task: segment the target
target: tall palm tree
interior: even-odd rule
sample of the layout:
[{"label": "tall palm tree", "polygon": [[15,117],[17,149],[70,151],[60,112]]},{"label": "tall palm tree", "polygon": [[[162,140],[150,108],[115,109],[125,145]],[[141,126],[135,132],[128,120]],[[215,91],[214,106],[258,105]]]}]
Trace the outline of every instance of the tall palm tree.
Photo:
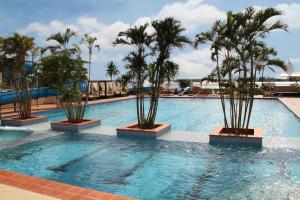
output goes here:
[{"label": "tall palm tree", "polygon": [[[170,60],[171,51],[175,48],[181,48],[190,42],[188,38],[183,35],[184,29],[179,21],[172,18],[165,18],[167,19],[154,21],[150,24],[154,30],[154,33],[150,35],[146,31],[148,24],[137,27],[130,28],[125,32],[121,32],[115,42],[117,44],[129,45],[134,47],[134,51],[131,51],[124,59],[127,63],[127,67],[134,83],[137,89],[137,110],[138,124],[140,128],[153,128],[156,117],[159,95],[159,89],[163,83],[166,77],[167,68],[167,64]],[[147,114],[145,113],[144,100],[144,89],[143,84],[146,79],[148,79],[151,85],[152,92],[150,98],[150,106]],[[147,56],[151,56],[154,62],[150,63],[147,63]]]},{"label": "tall palm tree", "polygon": [[106,69],[106,74],[108,77],[109,75],[111,82],[113,77],[118,75],[120,73],[116,65],[113,61],[111,61],[107,64]]},{"label": "tall palm tree", "polygon": [[191,44],[191,42],[187,37],[183,35],[184,29],[180,21],[176,20],[173,17],[169,17],[162,20],[156,20],[152,22],[152,27],[154,28],[154,32],[152,35],[154,54],[158,56],[154,60],[154,62],[150,65],[150,75],[149,79],[151,84],[152,92],[150,100],[150,106],[146,122],[144,126],[146,128],[152,128],[155,122],[157,111],[160,92],[160,88],[163,83],[165,77],[166,67],[165,63],[170,60],[172,50],[177,48],[179,49],[183,48],[186,44]]},{"label": "tall palm tree", "polygon": [[136,89],[136,107],[138,124],[141,128],[145,122],[145,118],[144,95],[144,87],[143,89],[144,82],[147,76],[147,66],[146,59],[149,55],[148,48],[151,42],[151,37],[146,31],[148,24],[146,24],[139,26],[135,26],[123,32],[120,32],[117,39],[112,43],[115,45],[127,45],[132,47],[133,49],[123,60],[127,63],[125,67],[129,70],[128,73],[132,80],[132,82]]},{"label": "tall palm tree", "polygon": [[[56,45],[51,45],[46,48],[46,50],[50,50],[52,56],[56,56],[57,58],[61,60],[61,62],[56,62],[57,66],[49,66],[50,68],[54,68],[51,73],[49,77],[52,75],[53,80],[57,80],[58,78],[58,83],[53,83],[60,85],[67,81],[70,77],[71,76],[70,72],[74,69],[68,68],[68,64],[63,62],[67,62],[67,60],[70,56],[74,56],[78,53],[80,53],[80,49],[78,45],[74,44],[70,45],[70,40],[74,37],[76,36],[76,32],[72,31],[71,29],[67,28],[65,32],[62,33],[60,32],[52,35],[47,38],[47,41],[53,41],[57,43]],[[45,59],[50,58],[54,59],[53,61],[55,61],[54,57],[48,57]],[[64,57],[67,59],[62,59],[60,58]],[[48,76],[47,74],[44,75]],[[51,79],[50,82],[52,82]]]},{"label": "tall palm tree", "polygon": [[[281,12],[273,8],[264,9],[257,11],[250,7],[244,11],[236,14],[228,11],[226,20],[216,22],[210,31],[196,35],[196,46],[203,43],[210,42],[212,53],[211,58],[216,64],[216,69],[214,73],[216,73],[219,85],[219,90],[222,104],[224,119],[224,124],[226,128],[230,126],[230,128],[235,129],[238,133],[241,128],[248,129],[252,110],[256,84],[257,71],[266,66],[278,66],[283,69],[285,68],[284,63],[277,58],[273,58],[276,54],[273,48],[267,48],[263,41],[272,30],[287,30],[287,26],[280,21],[270,21],[269,19],[282,14]],[[227,114],[224,99],[224,89],[229,93],[229,111],[230,120],[227,120]]]},{"label": "tall palm tree", "polygon": [[175,63],[171,61],[166,61],[164,65],[165,73],[165,78],[167,82],[167,89],[168,93],[170,91],[169,89],[171,80],[174,80],[177,75],[178,75],[179,71],[179,66]]},{"label": "tall palm tree", "polygon": [[[88,69],[84,68],[85,61],[82,60],[79,45],[75,44],[70,45],[70,39],[76,35],[76,33],[68,28],[64,33],[59,33],[51,35],[47,40],[52,40],[57,42],[57,45],[53,46],[50,46],[46,49],[50,49],[50,55],[46,56],[42,58],[43,73],[44,77],[51,86],[57,89],[58,93],[58,98],[59,102],[63,109],[70,123],[79,123],[83,121],[85,110],[88,101],[87,94],[84,102],[83,97],[83,93],[81,90],[81,82],[87,80],[87,70]],[[88,90],[84,91],[88,93]]]},{"label": "tall palm tree", "polygon": [[17,102],[17,110],[18,114],[21,119],[27,119],[31,117],[31,99],[30,92],[27,90],[30,86],[30,81],[25,67],[26,59],[29,55],[30,50],[31,50],[35,47],[34,39],[18,33],[13,33],[12,35],[4,39],[3,41],[1,65],[3,67],[8,71],[11,77],[12,85],[13,90],[16,92]]},{"label": "tall palm tree", "polygon": [[85,44],[88,49],[89,54],[89,58],[88,75],[88,81],[90,81],[91,65],[93,50],[95,48],[99,50],[100,50],[100,46],[99,44],[95,44],[95,43],[97,40],[97,38],[96,37],[92,37],[92,36],[86,33],[83,38],[82,37],[81,43]]},{"label": "tall palm tree", "polygon": [[54,41],[58,44],[56,45],[51,45],[47,48],[53,51],[55,51],[60,50],[60,51],[75,50],[76,48],[74,47],[77,47],[73,45],[73,48],[68,47],[68,45],[72,37],[76,36],[76,32],[68,28],[67,28],[65,32],[63,33],[60,32],[52,35],[47,38],[47,41]]}]

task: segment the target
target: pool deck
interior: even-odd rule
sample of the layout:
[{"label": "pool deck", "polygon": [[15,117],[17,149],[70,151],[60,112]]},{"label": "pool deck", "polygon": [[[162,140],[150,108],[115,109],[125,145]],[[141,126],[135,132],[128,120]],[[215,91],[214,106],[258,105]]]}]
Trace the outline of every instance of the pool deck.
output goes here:
[{"label": "pool deck", "polygon": [[278,98],[280,102],[284,104],[287,108],[297,116],[298,116],[299,119],[300,117],[300,98],[290,98],[284,97],[286,98]]},{"label": "pool deck", "polygon": [[[104,99],[100,99],[89,101],[88,104],[89,105],[97,104],[106,103],[125,100],[132,99],[133,99],[136,97],[133,95],[128,95],[130,96],[118,97]],[[34,113],[57,109],[57,104],[51,103],[53,104],[40,104],[39,106],[33,105],[32,108],[32,112],[34,116]],[[12,107],[10,108],[2,108],[1,111],[1,116],[4,117],[9,117],[16,116],[17,114]]]},{"label": "pool deck", "polygon": [[[133,198],[129,198],[107,193],[82,188],[70,185],[16,173],[3,170],[0,169],[0,199],[6,199],[17,200],[21,199],[28,200],[49,200],[64,199],[69,200],[73,199],[88,200],[94,200],[98,199],[107,200],[128,200]],[[4,144],[0,145],[0,151],[4,149],[10,148],[35,141],[64,134],[65,132],[51,131],[49,123],[42,123],[44,124],[34,125],[27,128],[23,127],[25,129],[34,132],[29,136],[8,144]],[[196,134],[193,132],[186,132],[182,135],[182,131],[171,131],[168,133],[163,135],[158,138],[160,140],[190,142],[208,143],[208,134]],[[265,137],[263,146],[269,148],[287,148],[300,149],[300,138],[272,137]],[[294,98],[282,97],[277,99],[288,108],[293,113],[300,118],[300,98]],[[115,127],[110,127],[100,126],[102,127],[93,128],[82,131],[82,133],[89,134],[94,134],[116,136],[116,132]],[[103,99],[89,102],[89,104],[105,103],[110,102],[132,99],[136,96],[128,96],[126,97],[121,97],[110,99]],[[56,109],[56,104],[47,104],[45,105],[40,105],[38,110],[37,109],[32,112],[38,112],[51,109]],[[197,97],[189,97],[185,96],[179,98],[199,98]],[[166,97],[169,98],[178,98],[178,96]],[[217,98],[215,97],[203,97],[206,98]]]},{"label": "pool deck", "polygon": [[[211,99],[217,99],[220,97],[217,95],[169,95],[162,95],[159,97],[164,98],[179,98],[183,99],[190,98]],[[125,100],[133,99],[137,96],[133,95],[128,95],[130,96],[119,97],[115,97],[111,98],[103,99],[92,100],[88,102],[88,105],[98,104],[105,103],[120,101]],[[39,106],[34,105],[32,106],[32,110],[33,116],[35,112],[36,113],[50,110],[54,110],[57,109],[57,104],[53,103],[49,103],[51,104],[39,104]],[[16,111],[15,113],[13,107],[9,107],[11,108],[1,108],[1,117],[10,117],[17,116],[17,115]],[[277,99],[277,97],[263,97],[262,95],[258,95],[254,97],[256,98],[254,99]]]},{"label": "pool deck", "polygon": [[18,200],[22,199],[23,200],[78,200],[134,200],[134,198],[128,198],[113,194],[83,188],[62,183],[57,182],[35,177],[30,176],[8,171],[0,170],[0,199]]}]

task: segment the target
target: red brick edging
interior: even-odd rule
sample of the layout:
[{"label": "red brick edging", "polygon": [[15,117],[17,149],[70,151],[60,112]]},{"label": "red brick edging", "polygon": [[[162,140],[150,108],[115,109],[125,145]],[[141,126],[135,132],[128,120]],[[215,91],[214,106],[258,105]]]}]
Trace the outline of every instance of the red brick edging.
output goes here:
[{"label": "red brick edging", "polygon": [[4,184],[37,193],[65,200],[134,200],[134,198],[130,198],[124,197],[118,195],[107,193],[97,191],[83,188],[66,184],[39,178],[21,174],[9,171],[4,170],[0,170],[0,184]]}]

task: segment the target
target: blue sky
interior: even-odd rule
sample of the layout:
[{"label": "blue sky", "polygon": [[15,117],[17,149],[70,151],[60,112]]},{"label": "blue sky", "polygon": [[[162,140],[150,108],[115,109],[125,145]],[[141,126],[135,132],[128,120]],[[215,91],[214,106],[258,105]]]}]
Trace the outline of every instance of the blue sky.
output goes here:
[{"label": "blue sky", "polygon": [[[99,42],[101,47],[101,51],[95,53],[92,68],[92,79],[101,79],[106,78],[104,70],[106,64],[111,60],[115,61],[119,66],[122,72],[124,72],[123,64],[121,60],[129,49],[112,47],[111,43],[119,31],[125,30],[132,25],[147,22],[154,19],[172,16],[182,21],[186,29],[186,33],[192,40],[196,34],[207,30],[212,23],[218,18],[224,17],[225,12],[232,10],[236,12],[250,6],[264,7],[269,6],[275,7],[282,10],[285,14],[282,18],[289,26],[289,33],[281,32],[276,32],[272,34],[268,40],[269,45],[278,49],[280,58],[286,61],[290,59],[293,63],[296,71],[300,71],[300,0],[229,0],[189,0],[185,1],[175,0],[50,0],[32,0],[28,1],[20,0],[0,0],[1,5],[0,10],[0,35],[6,36],[15,31],[21,32],[27,35],[34,36],[38,45],[43,46],[47,45],[45,39],[49,35],[69,27],[77,31],[80,38],[84,32],[88,32],[99,38]],[[210,72],[214,65],[210,62],[209,48],[205,46],[197,50],[187,48],[182,51],[174,53],[173,60],[180,65],[180,77],[185,78],[201,78]],[[83,51],[83,56],[86,57],[86,51]]]}]

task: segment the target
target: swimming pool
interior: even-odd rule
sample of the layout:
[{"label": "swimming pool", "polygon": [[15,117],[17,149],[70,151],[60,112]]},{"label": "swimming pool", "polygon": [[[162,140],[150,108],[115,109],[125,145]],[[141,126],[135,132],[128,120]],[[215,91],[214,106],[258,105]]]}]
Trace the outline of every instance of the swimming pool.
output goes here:
[{"label": "swimming pool", "polygon": [[[170,123],[172,126],[172,130],[181,131],[187,131],[196,132],[202,134],[207,134],[212,131],[214,127],[219,126],[223,124],[223,120],[220,102],[218,99],[206,99],[192,98],[188,99],[172,98],[162,98],[159,103],[158,114],[156,121]],[[267,136],[275,136],[294,137],[300,136],[300,120],[282,104],[277,100],[264,100],[256,99],[254,103],[253,113],[251,120],[251,127],[258,127],[263,129],[263,134]],[[119,127],[119,126],[136,121],[136,114],[135,99],[122,101],[92,105],[87,108],[85,117],[90,118],[101,118],[102,120],[101,124],[105,126]],[[40,114],[48,117],[50,122],[66,119],[65,113],[61,110],[54,111],[46,112]]]},{"label": "swimming pool", "polygon": [[29,135],[31,133],[30,131],[18,130],[4,128],[0,128],[0,145],[3,144],[9,143]]},{"label": "swimming pool", "polygon": [[5,169],[75,185],[147,200],[158,199],[162,200],[177,199],[183,199],[187,200],[196,199],[284,199],[290,198],[295,199],[300,198],[300,149],[262,148],[264,149],[219,147],[201,143],[172,142],[156,140],[129,139],[89,134],[66,134],[1,151],[0,157],[0,167]]}]

